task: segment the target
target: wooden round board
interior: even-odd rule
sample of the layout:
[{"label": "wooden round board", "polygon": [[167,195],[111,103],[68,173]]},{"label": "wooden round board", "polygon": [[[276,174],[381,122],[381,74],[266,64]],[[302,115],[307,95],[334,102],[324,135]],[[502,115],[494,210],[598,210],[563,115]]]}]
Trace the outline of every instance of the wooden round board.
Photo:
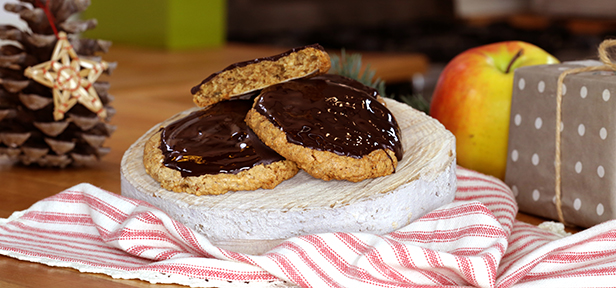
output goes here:
[{"label": "wooden round board", "polygon": [[197,108],[182,112],[152,128],[142,136],[125,152],[121,164],[122,195],[148,202],[166,212],[173,218],[204,235],[215,245],[236,252],[258,254],[268,251],[284,240],[296,236],[316,233],[335,232],[363,232],[384,234],[402,227],[436,208],[452,201],[456,190],[455,137],[436,120],[404,104],[389,99],[385,99],[400,126],[404,155],[393,174],[356,183],[345,181],[325,181],[314,178],[302,171],[292,178],[269,190],[265,189],[231,192],[221,195],[199,196],[165,190],[145,172],[143,161],[143,150],[145,142],[161,127],[192,112]]}]

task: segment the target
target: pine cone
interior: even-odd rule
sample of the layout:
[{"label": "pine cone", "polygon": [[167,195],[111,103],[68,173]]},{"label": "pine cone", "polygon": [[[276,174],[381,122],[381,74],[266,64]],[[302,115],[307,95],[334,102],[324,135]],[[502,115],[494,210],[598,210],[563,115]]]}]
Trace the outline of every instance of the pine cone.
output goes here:
[{"label": "pine cone", "polygon": [[[95,113],[78,103],[66,112],[63,119],[55,121],[53,116],[54,106],[52,89],[24,76],[24,69],[50,60],[54,48],[58,40],[44,10],[35,4],[42,4],[48,7],[58,31],[65,31],[73,48],[80,58],[101,61],[95,53],[107,51],[111,44],[109,41],[78,38],[76,34],[94,28],[97,20],[72,20],[70,16],[83,11],[90,5],[89,0],[20,0],[22,3],[7,3],[4,10],[18,14],[28,25],[31,31],[22,31],[12,25],[0,25],[0,39],[13,40],[8,44],[0,47],[0,159],[4,157],[28,165],[37,165],[45,167],[65,167],[69,165],[79,166],[94,163],[109,152],[109,148],[103,147],[103,142],[115,131],[115,126],[108,124],[115,111],[109,104],[113,98],[108,92],[109,82],[97,81],[93,85],[107,113],[105,119],[100,119]],[[109,74],[117,64],[111,63],[105,73]]]}]

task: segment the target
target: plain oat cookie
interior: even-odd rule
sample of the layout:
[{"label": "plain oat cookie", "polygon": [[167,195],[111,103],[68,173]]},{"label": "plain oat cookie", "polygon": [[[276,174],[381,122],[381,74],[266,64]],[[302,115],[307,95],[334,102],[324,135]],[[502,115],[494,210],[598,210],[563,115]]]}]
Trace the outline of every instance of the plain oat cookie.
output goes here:
[{"label": "plain oat cookie", "polygon": [[235,63],[218,72],[212,74],[197,85],[191,89],[193,100],[198,107],[203,107],[244,94],[265,88],[271,85],[299,78],[318,75],[326,73],[331,66],[330,58],[322,46],[315,44],[307,46],[298,47],[276,55]]}]

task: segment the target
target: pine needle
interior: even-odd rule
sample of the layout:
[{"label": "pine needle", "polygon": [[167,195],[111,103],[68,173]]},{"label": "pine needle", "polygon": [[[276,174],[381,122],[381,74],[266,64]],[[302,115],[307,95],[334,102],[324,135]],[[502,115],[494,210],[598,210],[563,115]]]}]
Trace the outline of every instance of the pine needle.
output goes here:
[{"label": "pine needle", "polygon": [[347,54],[344,48],[342,48],[340,56],[331,54],[331,73],[351,78],[367,86],[377,89],[380,95],[385,95],[385,82],[378,78],[373,81],[376,72],[367,64],[363,72],[361,70],[362,63],[361,54],[357,53]]},{"label": "pine needle", "polygon": [[330,56],[331,62],[331,73],[351,78],[367,86],[375,88],[381,96],[400,100],[410,106],[418,110],[428,113],[429,109],[429,102],[421,95],[409,95],[411,94],[397,95],[393,94],[387,95],[385,89],[385,82],[379,78],[373,81],[376,74],[376,71],[371,68],[368,63],[362,73],[361,69],[362,63],[361,54],[355,53],[347,54],[344,48],[341,51],[340,56],[334,54]]}]

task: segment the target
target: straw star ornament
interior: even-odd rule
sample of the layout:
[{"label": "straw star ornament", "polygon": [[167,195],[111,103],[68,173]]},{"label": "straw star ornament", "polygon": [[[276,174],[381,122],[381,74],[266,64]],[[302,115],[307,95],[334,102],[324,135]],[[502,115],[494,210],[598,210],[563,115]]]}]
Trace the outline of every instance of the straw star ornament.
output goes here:
[{"label": "straw star ornament", "polygon": [[96,114],[102,119],[106,117],[106,111],[96,91],[92,85],[98,78],[108,67],[108,63],[104,61],[97,62],[85,59],[81,59],[77,54],[68,40],[65,32],[58,32],[58,40],[51,57],[50,61],[44,62],[28,68],[24,71],[24,75],[46,86],[52,88],[53,92],[54,111],[53,116],[56,121],[63,119],[65,113],[73,107],[78,102]]}]

